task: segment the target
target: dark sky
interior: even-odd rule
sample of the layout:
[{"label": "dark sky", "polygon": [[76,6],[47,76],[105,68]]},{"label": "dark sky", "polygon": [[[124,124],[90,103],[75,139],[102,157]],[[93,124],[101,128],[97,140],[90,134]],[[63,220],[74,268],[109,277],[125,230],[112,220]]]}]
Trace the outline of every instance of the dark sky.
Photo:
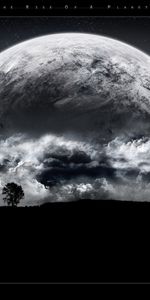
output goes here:
[{"label": "dark sky", "polygon": [[150,18],[148,17],[94,17],[31,17],[15,17],[11,18],[5,17],[0,17],[0,51],[1,51],[19,42],[35,37],[42,35],[54,33],[67,32],[81,32],[97,34],[105,35],[114,38],[121,40],[133,45],[150,54]]}]

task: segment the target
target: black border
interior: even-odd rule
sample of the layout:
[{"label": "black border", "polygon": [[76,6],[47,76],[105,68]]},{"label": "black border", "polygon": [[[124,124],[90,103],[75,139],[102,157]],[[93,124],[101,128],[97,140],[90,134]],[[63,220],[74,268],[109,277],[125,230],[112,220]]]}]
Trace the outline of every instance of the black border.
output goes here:
[{"label": "black border", "polygon": [[85,16],[129,16],[127,15],[136,16],[146,16],[150,15],[150,4],[149,0],[129,0],[89,0],[85,1],[77,0],[43,0],[0,0],[0,15],[3,16],[80,16],[78,15]]}]

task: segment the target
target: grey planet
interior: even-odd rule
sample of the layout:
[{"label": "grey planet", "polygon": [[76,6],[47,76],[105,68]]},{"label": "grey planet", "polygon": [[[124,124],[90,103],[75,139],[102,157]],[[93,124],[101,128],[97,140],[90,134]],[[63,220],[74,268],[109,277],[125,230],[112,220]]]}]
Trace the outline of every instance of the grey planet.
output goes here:
[{"label": "grey planet", "polygon": [[69,131],[80,134],[91,134],[92,133],[102,139],[109,139],[122,134],[132,136],[148,132],[150,128],[149,122],[150,106],[150,57],[137,49],[117,40],[97,35],[74,33],[66,33],[62,34],[56,34],[39,37],[18,44],[0,53],[0,119],[1,125],[0,132],[10,134],[14,132],[25,132],[38,134],[42,134],[48,132],[67,132]]}]

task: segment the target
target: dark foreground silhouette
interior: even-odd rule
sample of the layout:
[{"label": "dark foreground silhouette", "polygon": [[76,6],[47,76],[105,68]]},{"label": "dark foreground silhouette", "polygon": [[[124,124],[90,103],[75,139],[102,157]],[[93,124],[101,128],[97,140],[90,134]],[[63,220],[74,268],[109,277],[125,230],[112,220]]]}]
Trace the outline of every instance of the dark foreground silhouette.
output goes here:
[{"label": "dark foreground silhouette", "polygon": [[20,203],[21,199],[25,198],[24,197],[24,192],[21,186],[13,182],[9,182],[11,183],[7,183],[3,189],[2,192],[4,202],[7,203],[8,206],[15,207]]},{"label": "dark foreground silhouette", "polygon": [[150,281],[150,252],[149,239],[150,217],[150,203],[106,200],[95,201],[86,199],[74,202],[64,203],[46,203],[40,206],[28,207],[23,208],[19,207],[13,208],[9,207],[5,207],[0,210],[1,244],[1,264],[0,281],[21,282],[27,281],[38,282],[122,282],[133,282]]},{"label": "dark foreground silhouette", "polygon": [[[109,208],[114,207],[112,208],[135,207],[135,206],[142,207],[150,207],[150,202],[145,202],[141,200],[140,202],[135,201],[131,201],[113,200],[97,200],[83,199],[85,200],[78,199],[80,200],[69,202],[54,202],[44,203],[40,205],[30,206],[21,206],[17,207],[20,209],[24,208],[33,209],[40,208],[45,209],[62,208],[60,207],[65,208],[66,206],[67,210],[69,208],[89,208],[93,209],[100,208]],[[13,207],[9,206],[1,206],[1,210],[3,208],[11,209]]]}]

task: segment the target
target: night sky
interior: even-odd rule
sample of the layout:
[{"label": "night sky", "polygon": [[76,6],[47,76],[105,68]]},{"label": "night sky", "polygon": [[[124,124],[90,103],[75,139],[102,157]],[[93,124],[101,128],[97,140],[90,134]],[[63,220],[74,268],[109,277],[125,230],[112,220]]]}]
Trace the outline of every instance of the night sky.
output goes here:
[{"label": "night sky", "polygon": [[66,32],[80,32],[97,34],[104,35],[124,41],[150,54],[150,21],[149,17],[110,17],[36,17],[32,18],[28,17],[15,17],[11,18],[5,17],[0,17],[0,50],[3,50],[13,45],[25,40],[42,35],[55,33]]}]

